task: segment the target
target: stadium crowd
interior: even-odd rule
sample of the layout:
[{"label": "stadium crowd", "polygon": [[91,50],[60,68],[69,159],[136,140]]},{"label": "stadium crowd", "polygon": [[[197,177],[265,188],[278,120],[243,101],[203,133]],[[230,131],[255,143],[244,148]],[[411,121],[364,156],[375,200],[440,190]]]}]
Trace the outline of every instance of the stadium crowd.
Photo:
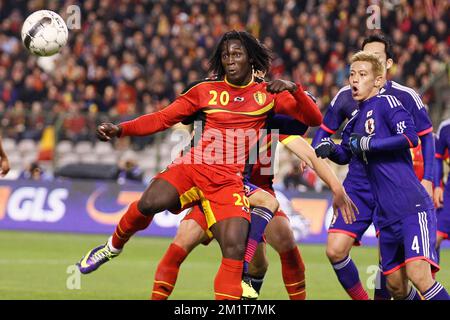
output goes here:
[{"label": "stadium crowd", "polygon": [[[38,140],[46,124],[60,122],[59,139],[95,141],[95,125],[101,121],[100,115],[120,121],[163,108],[180,93],[188,83],[207,76],[208,59],[218,38],[228,29],[249,30],[274,52],[275,56],[269,78],[287,78],[300,83],[317,97],[319,106],[324,111],[332,98],[347,81],[349,56],[359,49],[370,13],[366,11],[371,2],[347,0],[339,1],[294,0],[280,1],[271,0],[231,1],[205,0],[170,0],[162,1],[140,0],[87,0],[79,4],[81,11],[80,29],[69,29],[69,42],[57,59],[42,60],[30,55],[21,44],[20,33],[23,20],[33,11],[45,8],[58,12],[67,20],[70,16],[66,9],[77,1],[17,0],[11,8],[8,1],[0,0],[0,106],[2,135],[18,140],[26,138]],[[409,1],[384,1],[381,10],[381,31],[393,37],[396,63],[389,77],[416,89],[426,86],[433,74],[449,62],[448,5],[445,1],[419,0]],[[432,91],[424,96],[424,102],[432,107],[434,97]]]}]

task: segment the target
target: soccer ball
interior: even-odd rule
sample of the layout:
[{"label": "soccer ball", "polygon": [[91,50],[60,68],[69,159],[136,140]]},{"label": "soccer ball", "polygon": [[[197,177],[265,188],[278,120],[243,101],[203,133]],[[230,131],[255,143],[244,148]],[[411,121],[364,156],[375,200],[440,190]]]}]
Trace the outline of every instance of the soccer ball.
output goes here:
[{"label": "soccer ball", "polygon": [[54,12],[49,10],[39,10],[28,16],[24,22],[21,32],[22,41],[27,50],[33,55],[42,56],[50,56],[59,52],[66,43],[68,38],[68,30],[66,25],[61,16]]}]

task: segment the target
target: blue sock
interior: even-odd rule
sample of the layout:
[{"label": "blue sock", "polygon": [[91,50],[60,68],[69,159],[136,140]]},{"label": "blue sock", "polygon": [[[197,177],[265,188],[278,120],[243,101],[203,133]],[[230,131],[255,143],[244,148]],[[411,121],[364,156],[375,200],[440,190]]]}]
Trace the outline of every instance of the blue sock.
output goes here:
[{"label": "blue sock", "polygon": [[353,300],[370,300],[367,293],[362,286],[359,276],[358,271],[355,265],[350,256],[348,256],[341,261],[332,264],[334,270],[337,276],[339,281],[349,295]]},{"label": "blue sock", "polygon": [[251,282],[252,286],[259,295],[262,285],[263,285],[264,277],[258,278],[260,277],[253,277],[252,275],[251,280]]},{"label": "blue sock", "polygon": [[405,300],[422,300],[422,298],[419,293],[416,289],[416,288],[412,286],[410,292],[404,299]]},{"label": "blue sock", "polygon": [[262,207],[254,207],[251,213],[251,221],[244,261],[244,274],[248,273],[248,265],[251,261],[256,251],[258,245],[262,240],[265,228],[273,216],[273,213],[269,209]]},{"label": "blue sock", "polygon": [[380,267],[377,272],[376,280],[375,281],[374,300],[389,300],[392,298],[390,293],[387,287],[386,281],[386,277],[382,272]]},{"label": "blue sock", "polygon": [[436,281],[429,289],[422,293],[422,295],[425,299],[426,300],[450,300],[449,294],[446,290],[440,283]]}]

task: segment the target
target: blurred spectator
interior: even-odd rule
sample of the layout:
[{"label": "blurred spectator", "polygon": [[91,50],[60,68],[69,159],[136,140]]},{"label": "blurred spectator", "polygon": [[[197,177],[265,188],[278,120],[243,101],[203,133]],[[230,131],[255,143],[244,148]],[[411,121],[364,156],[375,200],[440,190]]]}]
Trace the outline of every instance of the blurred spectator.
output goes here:
[{"label": "blurred spectator", "polygon": [[[20,44],[19,32],[22,21],[33,10],[43,9],[45,2],[39,0],[3,2],[0,27],[0,96],[6,107],[17,109],[16,102],[21,101],[24,110],[28,110],[33,102],[40,101],[44,107],[44,112],[53,111],[60,116],[65,116],[61,111],[69,109],[72,102],[79,104],[80,117],[87,112],[108,113],[119,120],[128,119],[148,110],[146,103],[152,104],[151,110],[158,110],[176,97],[188,83],[207,76],[208,58],[218,38],[227,30],[246,28],[273,50],[275,59],[269,77],[283,77],[300,82],[318,97],[319,106],[324,110],[338,89],[347,83],[347,57],[359,49],[361,41],[368,33],[381,31],[390,35],[395,41],[394,53],[397,64],[391,71],[390,77],[410,85],[417,89],[429,83],[431,76],[449,62],[448,5],[444,0],[434,2],[423,0],[381,3],[381,30],[366,30],[367,8],[369,1],[278,1],[274,0],[254,1],[240,1],[200,0],[193,3],[171,0],[160,3],[146,0],[130,1],[97,0],[85,1],[81,5],[83,19],[80,30],[70,30],[69,42],[55,62],[53,72],[45,73],[38,67],[37,58],[28,54]],[[74,135],[70,127],[63,126],[62,130],[69,130],[63,135],[73,139],[92,139],[94,132]],[[52,2],[52,7],[65,17],[65,10],[73,1]],[[8,130],[16,138],[17,130]],[[15,121],[30,123],[16,118]]]},{"label": "blurred spectator", "polygon": [[137,164],[134,160],[129,159],[125,161],[124,162],[124,163],[119,166],[119,171],[120,169],[118,180],[121,184],[125,183],[127,180],[132,181],[142,182],[144,177],[144,172],[139,168]]},{"label": "blurred spectator", "polygon": [[19,179],[24,179],[37,181],[50,180],[52,179],[51,175],[45,172],[37,162],[33,162],[20,174]]}]

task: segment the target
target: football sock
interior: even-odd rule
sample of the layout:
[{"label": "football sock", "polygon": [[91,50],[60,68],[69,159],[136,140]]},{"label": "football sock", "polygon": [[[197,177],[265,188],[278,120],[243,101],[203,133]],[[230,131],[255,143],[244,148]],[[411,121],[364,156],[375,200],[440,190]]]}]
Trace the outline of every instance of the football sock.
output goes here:
[{"label": "football sock", "polygon": [[257,277],[251,276],[251,278],[250,278],[252,286],[257,293],[259,294],[264,281],[264,277]]},{"label": "football sock", "polygon": [[245,254],[244,262],[244,266],[243,270],[244,274],[248,274],[248,265],[251,261],[256,251],[258,245],[262,240],[265,228],[274,215],[269,209],[262,207],[254,207],[251,213],[251,221],[248,239]]},{"label": "football sock", "polygon": [[152,220],[153,216],[146,216],[141,213],[138,209],[137,205],[138,201],[134,201],[136,202],[131,203],[127,211],[122,217],[119,222],[112,237],[112,244],[115,249],[122,249],[126,242],[138,231],[146,229]]},{"label": "football sock", "polygon": [[151,299],[154,300],[165,300],[169,297],[173,290],[176,282],[180,266],[185,259],[188,254],[184,249],[173,243],[169,247],[164,256],[158,265],[155,275],[153,289]]},{"label": "football sock", "polygon": [[440,283],[436,281],[429,289],[422,293],[422,297],[423,296],[425,300],[450,300],[449,294],[446,290]]},{"label": "football sock", "polygon": [[222,258],[221,264],[215,278],[214,284],[215,300],[240,300],[242,295],[242,286],[241,286],[243,266],[243,261],[226,258]]},{"label": "football sock", "polygon": [[377,272],[375,283],[374,298],[374,300],[389,300],[391,299],[391,295],[387,287],[386,281],[386,277],[382,272],[380,268],[379,268]]},{"label": "football sock", "polygon": [[306,296],[305,275],[305,267],[298,246],[293,249],[285,252],[279,253],[280,257],[282,270],[282,275],[284,283],[290,299],[293,300],[305,300]]},{"label": "football sock", "polygon": [[362,286],[359,276],[358,271],[355,265],[350,256],[348,256],[341,261],[332,264],[334,270],[337,276],[339,281],[349,295],[353,300],[370,300],[367,293]]},{"label": "football sock", "polygon": [[416,288],[412,286],[410,292],[404,300],[422,300],[422,298],[419,293],[416,289]]}]

